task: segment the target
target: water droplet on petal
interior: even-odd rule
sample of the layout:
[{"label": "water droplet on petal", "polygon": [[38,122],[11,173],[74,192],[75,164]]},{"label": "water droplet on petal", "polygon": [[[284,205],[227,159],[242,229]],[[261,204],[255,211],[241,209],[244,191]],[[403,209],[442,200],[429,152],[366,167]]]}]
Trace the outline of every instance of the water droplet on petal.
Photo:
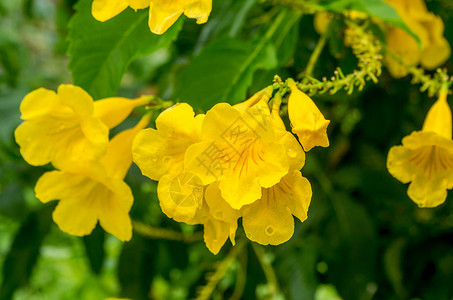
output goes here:
[{"label": "water droplet on petal", "polygon": [[265,230],[265,232],[268,236],[272,236],[275,232],[273,227],[271,226],[267,226]]},{"label": "water droplet on petal", "polygon": [[297,152],[294,150],[290,148],[287,150],[287,155],[291,158],[296,158],[297,156]]},{"label": "water droplet on petal", "polygon": [[252,234],[250,232],[246,232],[246,235],[248,239],[252,239]]},{"label": "water droplet on petal", "polygon": [[169,163],[171,159],[170,156],[167,156],[163,158],[163,163],[167,163],[165,164]]}]

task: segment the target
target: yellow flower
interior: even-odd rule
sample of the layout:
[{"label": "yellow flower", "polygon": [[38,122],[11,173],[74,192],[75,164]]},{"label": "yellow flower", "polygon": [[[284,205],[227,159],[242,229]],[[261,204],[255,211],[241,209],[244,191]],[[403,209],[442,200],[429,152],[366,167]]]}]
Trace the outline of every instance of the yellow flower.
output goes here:
[{"label": "yellow flower", "polygon": [[402,139],[402,146],[395,146],[390,149],[387,161],[387,167],[390,173],[401,182],[406,183],[411,182],[408,189],[408,196],[420,207],[434,207],[440,205],[445,201],[447,194],[447,189],[453,188],[453,152],[452,129],[452,120],[451,111],[446,99],[446,92],[441,92],[440,97],[431,108],[428,113],[421,131],[414,132]]},{"label": "yellow flower", "polygon": [[316,146],[329,147],[329,141],[326,131],[330,121],[325,119],[323,115],[313,101],[306,94],[299,90],[293,80],[288,80],[288,83],[291,89],[291,94],[288,101],[288,113],[292,126],[292,130],[298,137],[305,151],[308,151]]},{"label": "yellow flower", "polygon": [[[449,57],[451,53],[450,45],[443,35],[444,33],[444,25],[441,18],[429,12],[423,0],[386,0],[386,2],[392,5],[410,29],[418,35],[422,43],[421,49],[413,37],[406,32],[393,26],[389,26],[386,34],[387,38],[387,47],[398,55],[406,65],[415,66],[420,63],[426,69],[434,69],[444,63]],[[389,55],[386,55],[385,62],[387,67],[392,76],[397,77],[402,77],[407,75],[407,70]]]},{"label": "yellow flower", "polygon": [[134,128],[121,132],[110,141],[106,155],[98,162],[85,165],[79,164],[71,164],[72,167],[62,171],[55,171],[47,172],[41,176],[35,187],[36,196],[41,202],[45,203],[56,199],[60,200],[53,214],[53,218],[61,230],[72,235],[81,236],[90,234],[98,221],[105,230],[123,241],[129,241],[132,235],[132,228],[130,218],[128,214],[133,202],[133,198],[131,190],[123,180],[132,162],[131,148],[133,139],[139,130],[147,126],[149,122],[149,116],[145,116]]},{"label": "yellow flower", "polygon": [[152,96],[144,96],[133,100],[125,98],[117,97],[107,98],[95,101],[94,104],[94,116],[99,119],[110,129],[115,127],[124,121],[130,114],[134,108],[145,105],[150,103]]},{"label": "yellow flower", "polygon": [[156,120],[156,129],[149,128],[140,132],[134,140],[132,149],[134,161],[139,167],[144,175],[153,180],[159,180],[164,174],[178,174],[182,172],[184,167],[184,155],[188,147],[193,144],[200,141],[201,125],[204,117],[203,113],[194,117],[194,111],[190,105],[183,103],[177,104],[161,113]]},{"label": "yellow flower", "polygon": [[285,148],[277,141],[270,117],[270,111],[267,105],[269,99],[265,97],[259,103],[244,111],[240,111],[226,103],[219,103],[207,112],[202,124],[201,131],[203,141],[190,146],[185,153],[184,170],[198,176],[204,185],[219,181],[222,196],[232,208],[239,209],[244,205],[252,203],[261,197],[261,187],[269,187],[279,182],[282,177],[288,173],[289,165]]},{"label": "yellow flower", "polygon": [[136,10],[149,7],[149,26],[152,32],[156,34],[163,34],[170,26],[174,24],[181,15],[184,14],[188,17],[197,19],[197,23],[201,24],[206,22],[212,9],[212,0],[174,0],[170,1],[162,0],[94,0],[92,6],[92,13],[95,18],[100,21],[106,21],[117,15],[127,8],[128,6]]},{"label": "yellow flower", "polygon": [[20,151],[24,159],[33,166],[44,165],[50,162],[60,169],[70,157],[75,161],[92,161],[98,159],[104,155],[108,144],[108,128],[98,118],[94,117],[93,99],[82,89],[74,85],[59,85],[58,93],[42,88],[36,90],[30,93],[23,99],[20,108],[24,122],[15,130],[15,139],[20,147]]}]

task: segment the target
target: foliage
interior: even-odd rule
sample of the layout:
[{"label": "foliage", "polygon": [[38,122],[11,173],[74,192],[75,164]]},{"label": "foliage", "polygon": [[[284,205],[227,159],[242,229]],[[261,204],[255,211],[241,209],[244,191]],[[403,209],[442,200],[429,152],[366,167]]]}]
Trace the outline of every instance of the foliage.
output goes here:
[{"label": "foliage", "polygon": [[[0,264],[0,299],[102,299],[110,297],[127,297],[133,299],[365,299],[453,299],[453,198],[451,191],[444,204],[434,208],[418,208],[407,196],[407,188],[388,173],[385,163],[389,149],[412,131],[421,129],[425,115],[441,88],[451,83],[452,57],[442,69],[431,71],[414,66],[406,66],[410,75],[401,79],[393,79],[383,64],[383,55],[399,55],[387,50],[383,24],[403,29],[420,42],[417,32],[410,29],[391,6],[382,0],[268,0],[214,0],[208,23],[201,25],[183,16],[163,35],[152,35],[147,24],[148,11],[129,8],[118,16],[101,24],[90,15],[91,0],[24,1],[2,0],[0,4]],[[210,254],[202,240],[202,227],[178,223],[166,217],[159,206],[155,183],[142,175],[135,165],[125,178],[135,197],[131,212],[134,228],[133,240],[123,243],[98,228],[89,236],[82,238],[68,235],[60,231],[50,216],[54,206],[40,203],[33,194],[36,181],[50,166],[34,167],[27,165],[20,155],[13,133],[20,122],[19,104],[26,94],[39,87],[54,89],[61,83],[72,81],[86,90],[96,99],[117,95],[132,98],[145,94],[155,94],[162,105],[152,108],[159,112],[171,101],[189,103],[198,112],[204,112],[218,102],[238,103],[269,85],[284,96],[289,91],[284,79],[290,77],[299,79],[298,88],[312,97],[331,124],[329,130],[330,147],[310,150],[302,174],[311,181],[313,195],[307,221],[296,221],[295,233],[289,241],[279,246],[262,246],[247,240],[243,231],[238,231],[236,247],[227,242],[217,255]],[[448,0],[427,1],[428,9],[444,18],[446,39],[453,45],[453,7]],[[318,34],[313,27],[314,13],[330,11],[334,16],[325,34]],[[144,111],[137,109],[122,128],[132,127]],[[352,9],[370,16],[363,20],[347,17]]]}]

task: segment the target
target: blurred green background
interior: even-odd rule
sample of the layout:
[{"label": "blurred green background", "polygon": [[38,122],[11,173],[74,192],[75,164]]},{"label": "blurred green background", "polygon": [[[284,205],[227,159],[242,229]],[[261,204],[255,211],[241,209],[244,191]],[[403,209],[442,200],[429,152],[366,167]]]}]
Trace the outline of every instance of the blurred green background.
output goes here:
[{"label": "blurred green background", "polygon": [[[436,208],[420,209],[406,196],[407,186],[394,179],[386,170],[386,157],[390,147],[399,144],[404,136],[421,128],[426,113],[433,101],[407,78],[395,80],[384,70],[377,84],[369,83],[364,90],[348,96],[344,93],[314,97],[327,118],[332,120],[329,130],[331,146],[309,151],[302,173],[312,182],[313,194],[308,220],[303,223],[297,222],[293,238],[284,245],[263,247],[265,254],[261,259],[273,265],[280,292],[274,299],[446,299],[453,300],[453,197],[451,193],[444,204]],[[54,203],[43,205],[34,196],[33,187],[40,175],[51,167],[30,167],[21,157],[12,132],[20,123],[19,103],[27,93],[39,87],[56,89],[59,84],[71,82],[71,73],[68,68],[68,23],[75,12],[73,6],[78,0],[1,0],[0,5],[0,270],[0,299],[101,299],[120,296],[135,299],[186,299],[195,297],[199,288],[226,257],[232,247],[228,241],[217,256],[212,255],[201,241],[191,243],[147,238],[135,233],[132,240],[125,244],[97,228],[91,236],[83,238],[74,237],[61,232],[51,219]],[[177,85],[188,80],[183,70],[200,51],[213,40],[227,38],[242,42],[260,38],[279,1],[214,0],[214,8],[207,25],[199,26],[192,20],[185,21],[176,41],[160,47],[151,54],[134,59],[122,80],[118,95],[133,97],[143,93],[157,93],[163,98],[196,96],[195,92]],[[248,86],[239,88],[250,94],[272,83],[273,75],[296,77],[305,67],[319,37],[313,28],[313,15],[294,16],[287,38],[283,40],[278,62],[260,70],[252,69],[253,78]],[[234,261],[212,295],[212,299],[227,299],[239,296],[243,299],[269,299],[272,291],[250,241]],[[167,218],[159,209],[155,184],[141,175],[134,165],[126,180],[134,192],[135,202],[131,212],[132,218],[150,226],[185,232],[200,232],[202,228],[181,224]],[[314,72],[316,78],[329,76],[338,65],[346,72],[353,70],[357,62],[349,49],[332,39],[322,53]],[[446,26],[446,37],[453,46],[453,6],[449,0],[426,1],[430,10],[442,17]],[[214,104],[211,100],[200,100],[200,108]],[[452,58],[445,67],[452,71]],[[243,232],[238,232],[238,239],[244,238]],[[236,17],[242,13],[242,24]]]}]

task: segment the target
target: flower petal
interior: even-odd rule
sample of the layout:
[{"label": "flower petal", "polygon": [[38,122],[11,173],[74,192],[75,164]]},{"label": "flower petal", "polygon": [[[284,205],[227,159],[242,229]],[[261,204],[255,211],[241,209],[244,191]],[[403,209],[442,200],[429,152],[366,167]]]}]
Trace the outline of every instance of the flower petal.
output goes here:
[{"label": "flower petal", "polygon": [[120,13],[128,7],[128,4],[126,0],[94,0],[92,4],[92,13],[93,17],[99,21],[103,22],[112,18]]},{"label": "flower petal", "polygon": [[213,254],[217,254],[225,243],[229,235],[230,227],[228,223],[214,219],[215,218],[210,218],[204,225],[204,240],[207,247]]},{"label": "flower petal", "polygon": [[45,115],[49,113],[59,105],[59,100],[57,94],[53,91],[42,88],[33,91],[26,95],[20,104],[21,118],[25,120],[31,119]]},{"label": "flower petal", "polygon": [[219,183],[213,183],[206,188],[205,195],[205,199],[210,209],[210,213],[215,219],[223,221],[229,223],[237,223],[237,221],[241,215],[239,210],[234,209],[222,198],[220,189],[219,188]]},{"label": "flower petal", "polygon": [[98,213],[100,225],[102,226],[104,230],[115,236],[122,241],[129,241],[132,236],[132,226],[129,214],[133,201],[133,195],[128,185],[121,180],[117,179],[112,179],[110,182],[110,188],[113,189],[109,192],[108,197],[100,199],[100,205]]},{"label": "flower petal", "polygon": [[115,127],[121,123],[129,116],[133,109],[139,106],[145,105],[149,103],[150,97],[143,97],[133,100],[125,98],[116,97],[94,101],[94,117],[99,119],[110,129]]},{"label": "flower petal", "polygon": [[174,24],[184,11],[182,7],[175,6],[168,4],[161,4],[161,2],[156,2],[154,1],[150,3],[149,18],[149,27],[152,32],[156,34],[162,34],[167,31],[168,28]]},{"label": "flower petal", "polygon": [[417,174],[409,186],[408,191],[408,196],[420,207],[435,207],[441,204],[446,200],[447,194],[447,185],[446,180],[429,180],[424,176]]},{"label": "flower petal", "polygon": [[191,18],[195,18],[197,19],[197,23],[200,24],[207,22],[209,16],[212,8],[212,0],[196,0],[198,1],[194,1],[188,5],[184,7],[184,13],[187,17]]},{"label": "flower petal", "polygon": [[289,240],[293,234],[294,230],[294,220],[292,215],[288,208],[280,203],[278,198],[276,196],[275,191],[273,189],[263,189],[263,195],[261,199],[248,206],[244,210],[242,223],[247,236],[251,240],[264,245],[278,245]]},{"label": "flower petal", "polygon": [[159,180],[158,187],[158,194],[159,202],[163,212],[169,217],[179,222],[184,222],[188,224],[194,224],[194,219],[198,210],[202,207],[204,187],[199,179],[192,174],[183,172],[183,173],[176,175],[165,175]]}]

